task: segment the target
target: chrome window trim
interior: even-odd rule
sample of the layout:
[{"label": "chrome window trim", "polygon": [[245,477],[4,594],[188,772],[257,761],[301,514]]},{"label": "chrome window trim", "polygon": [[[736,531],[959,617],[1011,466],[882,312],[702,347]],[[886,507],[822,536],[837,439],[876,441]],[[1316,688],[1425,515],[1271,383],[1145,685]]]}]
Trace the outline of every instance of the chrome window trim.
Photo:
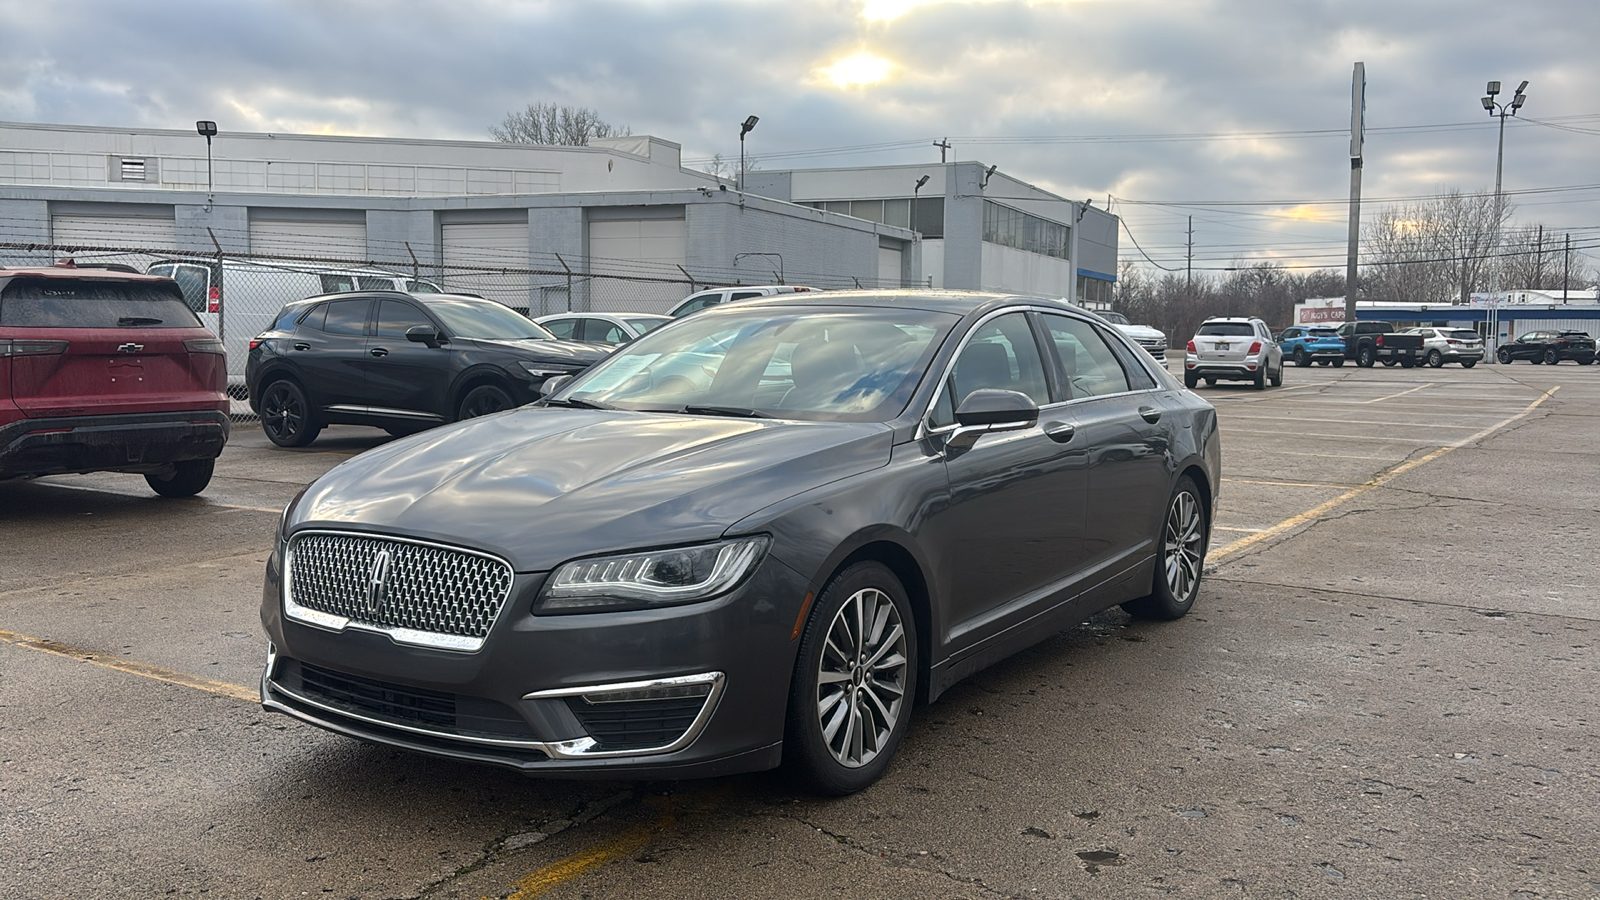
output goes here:
[{"label": "chrome window trim", "polygon": [[[612,751],[596,751],[597,742],[589,736],[563,741],[530,741],[462,735],[406,725],[348,711],[304,696],[268,678],[272,690],[313,708],[341,717],[385,729],[391,729],[433,738],[495,747],[537,750],[556,760],[576,760],[658,755],[682,750],[698,738],[708,724],[724,690],[726,679],[725,673],[719,671],[687,676],[680,676],[642,681],[540,691],[525,695],[523,699],[554,699],[577,695],[709,683],[711,688],[697,717],[678,740],[661,747]],[[291,715],[299,712],[289,707]]]},{"label": "chrome window trim", "polygon": [[[332,529],[307,529],[290,534],[285,541],[280,597],[286,618],[336,632],[359,631],[384,635],[401,644],[464,652],[477,652],[486,643],[488,635],[508,605],[514,592],[516,573],[510,562],[492,553],[440,542],[375,533]],[[479,557],[504,567],[511,579],[506,595],[501,601],[494,620],[482,639],[403,628],[371,625],[303,606],[294,601],[292,594],[292,572],[296,541],[311,534],[396,542],[456,552]]]}]

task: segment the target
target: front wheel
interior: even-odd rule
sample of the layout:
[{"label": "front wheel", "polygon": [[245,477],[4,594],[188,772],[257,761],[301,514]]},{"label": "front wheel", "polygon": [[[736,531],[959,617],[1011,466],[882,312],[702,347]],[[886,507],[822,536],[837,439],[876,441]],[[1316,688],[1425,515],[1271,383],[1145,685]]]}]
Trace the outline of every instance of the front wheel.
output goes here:
[{"label": "front wheel", "polygon": [[1496,358],[1499,363],[1504,364],[1509,364],[1513,361],[1510,353],[1506,348],[1502,348],[1496,351]]},{"label": "front wheel", "polygon": [[1122,604],[1124,610],[1136,618],[1164,620],[1178,619],[1188,613],[1197,597],[1208,541],[1207,514],[1196,484],[1188,475],[1179,480],[1170,501],[1157,541],[1158,552],[1151,594]]},{"label": "front wheel", "polygon": [[904,588],[892,570],[874,560],[854,564],[834,578],[822,593],[806,627],[792,680],[784,754],[817,792],[840,797],[861,790],[881,777],[907,729],[914,700],[918,670],[916,624]]},{"label": "front wheel", "polygon": [[146,474],[145,478],[149,487],[162,497],[188,497],[196,495],[206,488],[213,475],[215,459],[203,459],[179,462],[174,464],[171,472],[167,474]]},{"label": "front wheel", "polygon": [[1435,349],[1428,352],[1427,361],[1428,366],[1435,368],[1441,368],[1445,362],[1441,351]]},{"label": "front wheel", "polygon": [[505,390],[495,385],[479,385],[468,392],[459,403],[456,419],[461,420],[497,413],[512,407],[512,400]]}]

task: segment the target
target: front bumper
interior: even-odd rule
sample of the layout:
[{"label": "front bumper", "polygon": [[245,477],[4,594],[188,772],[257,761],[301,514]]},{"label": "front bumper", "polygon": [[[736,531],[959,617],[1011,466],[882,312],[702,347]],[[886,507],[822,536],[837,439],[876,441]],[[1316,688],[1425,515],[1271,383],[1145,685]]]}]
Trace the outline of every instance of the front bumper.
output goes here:
[{"label": "front bumper", "polygon": [[[660,609],[547,616],[531,614],[544,574],[516,574],[511,593],[479,651],[463,652],[397,643],[385,635],[356,629],[335,632],[282,615],[280,552],[268,562],[261,615],[272,647],[261,685],[263,707],[347,736],[436,756],[512,768],[531,775],[561,777],[668,778],[715,776],[771,768],[780,761],[789,686],[798,643],[790,638],[807,589],[806,580],[769,555],[741,587],[712,601]],[[636,699],[652,691],[662,699]]]},{"label": "front bumper", "polygon": [[212,408],[170,412],[22,419],[0,428],[0,478],[108,471],[153,473],[172,463],[219,457],[230,434],[230,419],[225,412]]}]

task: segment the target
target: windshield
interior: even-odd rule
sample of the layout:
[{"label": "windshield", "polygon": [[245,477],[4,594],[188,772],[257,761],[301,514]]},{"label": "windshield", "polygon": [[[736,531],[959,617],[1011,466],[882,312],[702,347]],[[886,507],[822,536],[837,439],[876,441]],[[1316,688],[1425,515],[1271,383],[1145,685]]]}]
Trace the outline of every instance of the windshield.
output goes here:
[{"label": "windshield", "polygon": [[1102,312],[1098,314],[1107,322],[1118,325],[1127,325],[1131,324],[1125,316],[1119,313],[1113,312]]},{"label": "windshield", "polygon": [[1255,333],[1253,326],[1248,323],[1215,322],[1202,324],[1198,331],[1198,335],[1217,336],[1251,336]]},{"label": "windshield", "polygon": [[430,296],[423,301],[428,309],[440,318],[452,336],[471,339],[504,340],[534,339],[545,340],[555,339],[551,333],[508,307],[493,301],[459,297]]},{"label": "windshield", "polygon": [[907,309],[729,309],[678,321],[673,327],[648,333],[587,371],[554,398],[635,410],[736,414],[833,421],[887,421],[902,412],[939,343],[959,317],[944,313]]},{"label": "windshield", "polygon": [[637,333],[641,335],[667,322],[673,321],[669,316],[662,318],[628,318],[626,321]]}]

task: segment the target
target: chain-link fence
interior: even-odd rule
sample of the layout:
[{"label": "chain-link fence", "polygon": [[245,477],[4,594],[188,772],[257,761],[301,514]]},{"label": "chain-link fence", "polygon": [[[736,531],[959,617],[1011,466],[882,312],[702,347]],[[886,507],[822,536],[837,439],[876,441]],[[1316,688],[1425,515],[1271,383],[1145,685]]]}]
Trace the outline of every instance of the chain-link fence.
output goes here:
[{"label": "chain-link fence", "polygon": [[156,247],[0,242],[0,266],[48,266],[70,258],[78,267],[111,266],[174,278],[201,321],[222,339],[228,356],[229,384],[236,420],[251,417],[244,384],[249,340],[269,328],[284,304],[313,295],[362,290],[394,290],[419,293],[466,293],[497,301],[532,318],[565,311],[666,312],[691,293],[711,287],[777,283],[804,284],[817,289],[900,287],[902,283],[823,273],[787,274],[763,260],[748,261],[734,269],[696,272],[682,265],[638,260],[592,259],[584,266],[574,266],[557,254],[548,254],[555,265],[518,267],[494,264],[506,257],[505,250],[450,247],[444,264],[426,264],[417,259],[356,259],[333,255],[206,254]]}]

